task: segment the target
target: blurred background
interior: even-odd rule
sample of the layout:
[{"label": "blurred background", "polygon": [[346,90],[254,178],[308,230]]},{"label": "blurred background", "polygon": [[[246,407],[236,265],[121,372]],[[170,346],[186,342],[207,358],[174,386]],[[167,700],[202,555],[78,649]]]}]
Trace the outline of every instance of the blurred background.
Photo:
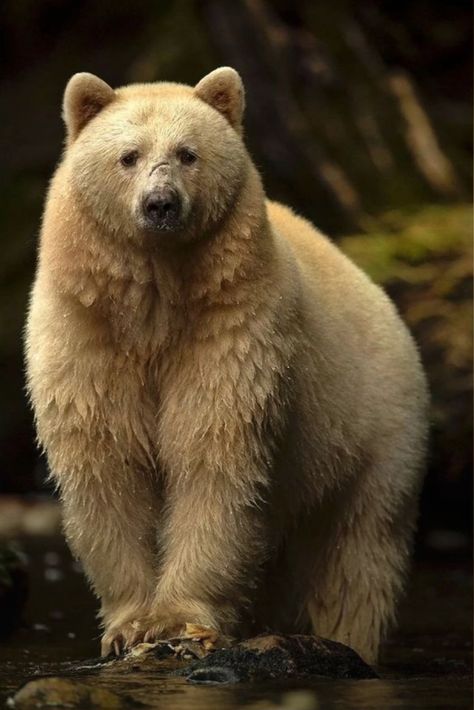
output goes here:
[{"label": "blurred background", "polygon": [[246,140],[271,197],[287,202],[325,231],[392,296],[418,342],[432,389],[432,436],[426,483],[422,497],[417,556],[470,557],[472,509],[472,332],[471,91],[472,71],[471,4],[463,1],[425,0],[373,0],[316,2],[312,0],[202,0],[177,0],[120,2],[84,0],[2,0],[0,12],[0,150],[0,223],[2,246],[0,265],[0,354],[2,405],[0,415],[0,529],[6,535],[56,531],[59,517],[45,479],[46,467],[35,446],[32,418],[24,393],[22,331],[35,264],[35,253],[43,202],[49,179],[61,153],[63,137],[60,109],[65,83],[75,71],[95,72],[113,86],[134,82],[169,80],[194,84],[211,69],[227,63],[241,72],[247,91]]}]

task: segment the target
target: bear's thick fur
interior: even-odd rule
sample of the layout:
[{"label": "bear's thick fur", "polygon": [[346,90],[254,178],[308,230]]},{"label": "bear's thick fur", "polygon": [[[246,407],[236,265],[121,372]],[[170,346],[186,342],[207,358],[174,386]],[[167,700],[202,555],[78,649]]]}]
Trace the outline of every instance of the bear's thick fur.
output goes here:
[{"label": "bear's thick fur", "polygon": [[77,74],[69,81],[63,101],[68,143],[49,190],[42,227],[38,267],[29,310],[26,344],[28,384],[39,436],[62,499],[65,532],[74,554],[79,557],[100,601],[104,627],[103,652],[178,633],[189,622],[238,636],[265,630],[316,633],[351,645],[369,661],[375,661],[381,636],[392,618],[408,564],[425,450],[427,391],[416,347],[388,298],[320,232],[285,206],[266,201],[261,181],[240,136],[245,94],[238,73],[222,67],[202,79],[195,88],[167,82],[113,89],[92,74]]}]

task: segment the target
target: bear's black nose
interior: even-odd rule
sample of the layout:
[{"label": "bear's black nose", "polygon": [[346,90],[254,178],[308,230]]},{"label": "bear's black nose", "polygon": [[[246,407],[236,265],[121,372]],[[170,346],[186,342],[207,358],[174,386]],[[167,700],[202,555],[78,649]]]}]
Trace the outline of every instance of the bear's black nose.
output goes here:
[{"label": "bear's black nose", "polygon": [[176,228],[178,224],[181,210],[181,202],[177,192],[169,188],[164,190],[156,191],[146,195],[143,201],[143,212],[147,224],[153,228],[163,230],[171,230]]}]

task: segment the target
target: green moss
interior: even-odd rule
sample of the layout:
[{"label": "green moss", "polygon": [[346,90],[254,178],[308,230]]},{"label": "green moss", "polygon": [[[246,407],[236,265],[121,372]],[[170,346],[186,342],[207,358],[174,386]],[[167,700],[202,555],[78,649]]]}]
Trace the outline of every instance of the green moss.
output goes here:
[{"label": "green moss", "polygon": [[472,231],[473,225],[472,206],[464,204],[457,205],[429,205],[412,212],[395,211],[384,214],[376,226],[368,225],[370,233],[345,237],[340,243],[341,248],[349,256],[377,282],[384,284],[396,278],[411,282],[428,280],[436,273],[436,259],[450,255],[463,254],[469,256],[472,250]]}]

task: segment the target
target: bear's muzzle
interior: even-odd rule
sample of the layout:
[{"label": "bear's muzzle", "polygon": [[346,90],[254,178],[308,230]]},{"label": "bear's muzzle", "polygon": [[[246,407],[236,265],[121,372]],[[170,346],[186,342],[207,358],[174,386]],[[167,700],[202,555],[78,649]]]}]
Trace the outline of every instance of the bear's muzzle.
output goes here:
[{"label": "bear's muzzle", "polygon": [[163,187],[159,189],[155,189],[144,196],[142,202],[142,212],[145,223],[148,228],[158,231],[171,231],[175,230],[180,226],[182,214],[182,201],[180,195],[175,189],[168,187]]}]

